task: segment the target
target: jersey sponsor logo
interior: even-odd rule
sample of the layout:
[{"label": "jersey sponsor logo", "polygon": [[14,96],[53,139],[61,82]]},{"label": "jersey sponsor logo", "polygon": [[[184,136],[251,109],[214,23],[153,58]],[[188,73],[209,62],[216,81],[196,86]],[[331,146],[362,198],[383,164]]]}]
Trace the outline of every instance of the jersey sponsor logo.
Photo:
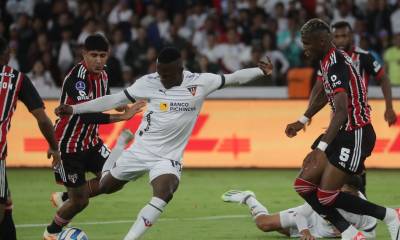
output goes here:
[{"label": "jersey sponsor logo", "polygon": [[77,100],[80,101],[85,100],[89,100],[90,98],[91,97],[87,95],[85,91],[81,90],[78,91],[79,95],[78,97],[77,95]]},{"label": "jersey sponsor logo", "polygon": [[76,182],[78,178],[78,177],[77,173],[73,174],[68,174],[68,180],[72,182],[72,183],[76,183]]},{"label": "jersey sponsor logo", "polygon": [[197,88],[197,86],[195,85],[193,86],[189,86],[187,87],[188,91],[193,95],[191,96],[195,96]]},{"label": "jersey sponsor logo", "polygon": [[186,112],[195,111],[196,109],[196,107],[195,106],[191,106],[190,103],[186,102],[171,102],[170,105],[169,110],[172,111],[177,111]]},{"label": "jersey sponsor logo", "polygon": [[77,81],[75,84],[75,86],[76,90],[81,91],[85,90],[86,88],[86,86],[84,82],[82,81]]},{"label": "jersey sponsor logo", "polygon": [[340,79],[339,81],[336,75],[332,75],[330,78],[332,82],[333,87],[335,88],[336,86],[341,84],[341,83]]},{"label": "jersey sponsor logo", "polygon": [[7,88],[11,90],[13,88],[13,84],[12,83],[5,82],[1,83],[1,86],[0,84],[1,88],[6,89],[7,89]]},{"label": "jersey sponsor logo", "polygon": [[0,75],[0,77],[8,77],[13,78],[16,76],[12,73],[5,72],[1,72]]},{"label": "jersey sponsor logo", "polygon": [[164,102],[161,102],[159,107],[160,109],[160,111],[164,112],[168,111],[169,104]]}]

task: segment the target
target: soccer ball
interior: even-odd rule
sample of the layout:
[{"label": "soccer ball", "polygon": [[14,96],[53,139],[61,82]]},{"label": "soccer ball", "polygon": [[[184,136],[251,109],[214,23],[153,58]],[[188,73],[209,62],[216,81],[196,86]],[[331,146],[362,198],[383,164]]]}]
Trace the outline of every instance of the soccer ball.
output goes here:
[{"label": "soccer ball", "polygon": [[71,227],[72,228],[67,228],[62,231],[58,236],[57,240],[88,240],[88,238],[84,231],[80,229]]}]

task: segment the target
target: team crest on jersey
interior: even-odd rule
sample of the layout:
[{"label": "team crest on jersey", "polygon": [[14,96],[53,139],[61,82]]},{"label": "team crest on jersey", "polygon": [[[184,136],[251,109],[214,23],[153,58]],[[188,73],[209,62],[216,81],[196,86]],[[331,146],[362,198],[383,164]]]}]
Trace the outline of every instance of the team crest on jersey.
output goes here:
[{"label": "team crest on jersey", "polygon": [[197,88],[197,86],[190,86],[186,88],[188,89],[188,91],[194,96],[195,96]]},{"label": "team crest on jersey", "polygon": [[160,110],[163,112],[168,111],[169,105],[168,103],[162,102],[160,104]]},{"label": "team crest on jersey", "polygon": [[86,86],[84,82],[83,81],[79,81],[75,83],[75,86],[76,90],[81,91],[85,90]]},{"label": "team crest on jersey", "polygon": [[77,179],[78,179],[78,175],[76,173],[74,174],[68,174],[68,178],[72,183],[76,183]]}]

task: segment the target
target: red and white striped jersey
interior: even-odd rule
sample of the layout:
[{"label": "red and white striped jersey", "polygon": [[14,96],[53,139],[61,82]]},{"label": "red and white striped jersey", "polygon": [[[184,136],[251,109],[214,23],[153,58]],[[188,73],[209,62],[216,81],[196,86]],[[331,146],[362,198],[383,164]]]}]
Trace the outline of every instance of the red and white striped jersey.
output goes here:
[{"label": "red and white striped jersey", "polygon": [[[108,79],[107,73],[103,70],[100,74],[96,75],[88,72],[88,71],[83,61],[74,67],[65,78],[62,89],[60,104],[74,105],[109,94]],[[102,142],[98,133],[99,124],[84,122],[81,115],[72,115],[70,116],[65,116],[57,119],[55,127],[56,140],[58,141],[60,151],[66,153],[72,153],[86,150]]]},{"label": "red and white striped jersey", "polygon": [[29,111],[39,108],[44,108],[43,102],[38,93],[29,79],[22,73],[8,66],[4,65],[0,65],[0,134],[0,160],[4,160],[7,154],[7,146],[6,137],[8,132],[10,128],[11,119],[16,108],[17,102],[18,99],[22,101],[27,107]]},{"label": "red and white striped jersey", "polygon": [[320,63],[320,73],[323,77],[318,79],[323,80],[324,89],[333,112],[335,112],[334,99],[334,95],[338,92],[346,92],[348,96],[348,117],[345,129],[349,131],[363,127],[371,122],[370,113],[370,109],[368,105],[366,85],[359,73],[358,69],[353,65],[351,57],[344,52],[335,48],[332,48]]},{"label": "red and white striped jersey", "polygon": [[374,76],[376,81],[380,81],[380,80],[384,73],[384,70],[382,66],[375,58],[371,53],[358,47],[353,47],[350,52],[346,52],[350,56],[354,65],[359,72],[366,85],[368,91],[368,87],[370,76]]}]

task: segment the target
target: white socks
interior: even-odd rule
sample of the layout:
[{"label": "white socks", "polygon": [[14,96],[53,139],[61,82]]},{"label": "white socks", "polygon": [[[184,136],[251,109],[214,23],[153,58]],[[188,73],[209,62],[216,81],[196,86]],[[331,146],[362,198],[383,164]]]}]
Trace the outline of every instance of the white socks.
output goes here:
[{"label": "white socks", "polygon": [[253,219],[255,219],[260,215],[268,215],[269,213],[266,207],[261,204],[255,197],[251,196],[250,196],[245,200],[245,204],[250,208],[251,215],[253,216]]},{"label": "white socks", "polygon": [[118,138],[115,146],[112,150],[108,158],[104,164],[102,170],[102,177],[108,173],[114,166],[117,160],[121,155],[124,150],[125,146],[132,140],[134,136],[129,130],[125,129],[121,133]]},{"label": "white socks", "polygon": [[343,233],[342,231],[341,237],[342,235],[342,239],[347,240],[353,239],[358,233],[359,231],[352,225],[350,225]]},{"label": "white socks", "polygon": [[117,143],[111,152],[109,156],[103,166],[102,171],[102,177],[110,171],[114,166],[116,161],[121,155],[124,149],[125,145],[120,145]]},{"label": "white socks", "polygon": [[396,218],[397,218],[397,214],[396,210],[395,210],[391,208],[386,208],[386,214],[384,219],[383,220],[386,224],[390,223],[392,221]]},{"label": "white socks", "polygon": [[156,197],[152,197],[151,201],[140,211],[135,222],[125,237],[124,240],[135,240],[137,239],[144,234],[144,232],[154,224],[161,214],[167,204],[166,202],[161,199]]}]

